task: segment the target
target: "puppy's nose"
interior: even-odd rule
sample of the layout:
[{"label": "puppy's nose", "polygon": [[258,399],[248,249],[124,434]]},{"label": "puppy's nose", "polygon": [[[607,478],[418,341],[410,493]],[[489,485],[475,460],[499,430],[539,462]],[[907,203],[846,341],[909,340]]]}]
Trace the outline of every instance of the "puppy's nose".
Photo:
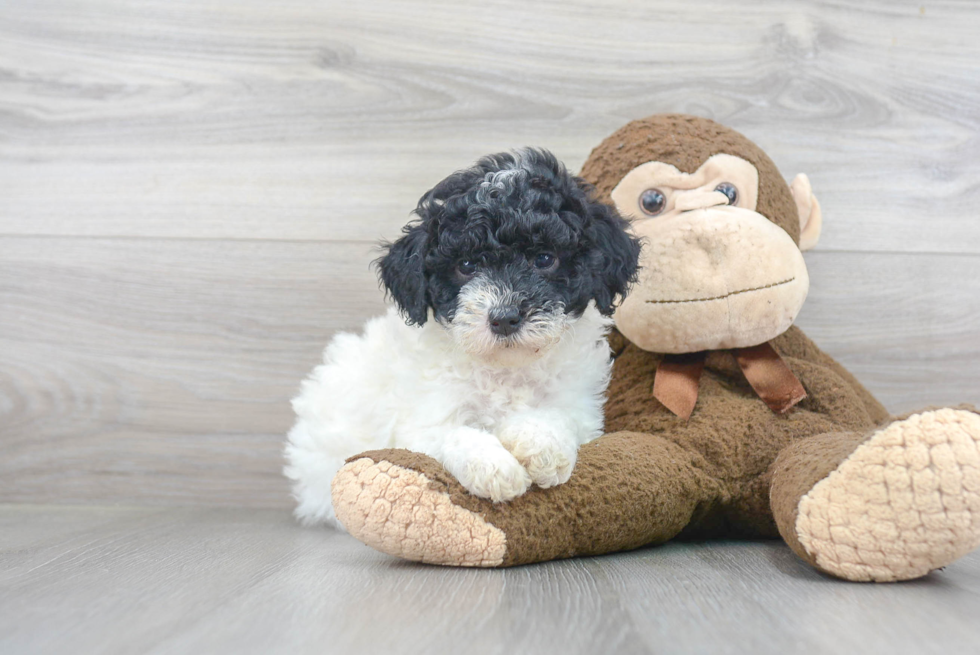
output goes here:
[{"label": "puppy's nose", "polygon": [[490,310],[488,318],[490,324],[490,328],[493,333],[500,336],[507,336],[516,332],[520,327],[522,321],[520,311],[518,307],[512,305],[508,306],[496,307]]}]

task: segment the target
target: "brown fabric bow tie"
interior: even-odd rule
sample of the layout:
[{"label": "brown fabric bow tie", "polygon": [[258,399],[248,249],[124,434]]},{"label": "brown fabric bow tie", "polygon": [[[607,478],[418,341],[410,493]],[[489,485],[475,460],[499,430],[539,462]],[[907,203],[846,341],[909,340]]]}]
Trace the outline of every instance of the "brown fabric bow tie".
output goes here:
[{"label": "brown fabric bow tie", "polygon": [[[768,342],[748,348],[738,348],[730,350],[750,385],[773,412],[783,414],[807,396],[800,382]],[[665,355],[655,374],[653,394],[669,411],[686,420],[690,417],[697,401],[699,384],[708,351],[675,355]]]}]

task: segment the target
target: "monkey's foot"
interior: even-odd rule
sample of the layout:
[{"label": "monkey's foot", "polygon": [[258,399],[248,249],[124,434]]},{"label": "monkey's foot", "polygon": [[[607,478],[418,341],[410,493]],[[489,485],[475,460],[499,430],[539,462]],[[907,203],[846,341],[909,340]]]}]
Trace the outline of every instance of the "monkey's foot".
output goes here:
[{"label": "monkey's foot", "polygon": [[919,413],[881,428],[860,444],[850,455],[799,499],[794,533],[801,547],[817,567],[838,577],[858,581],[889,581],[913,579],[951,563],[980,545],[980,415],[972,411],[947,408]]},{"label": "monkey's foot", "polygon": [[[502,531],[488,522],[479,514],[454,504],[449,489],[432,460],[406,451],[387,451],[386,455],[399,454],[411,462],[411,466],[402,466],[383,459],[377,462],[367,454],[346,464],[335,477],[332,483],[333,504],[337,517],[352,536],[381,552],[413,561],[456,566],[495,567],[502,564],[506,550],[506,539]],[[427,462],[432,469],[430,478],[425,472]]]}]

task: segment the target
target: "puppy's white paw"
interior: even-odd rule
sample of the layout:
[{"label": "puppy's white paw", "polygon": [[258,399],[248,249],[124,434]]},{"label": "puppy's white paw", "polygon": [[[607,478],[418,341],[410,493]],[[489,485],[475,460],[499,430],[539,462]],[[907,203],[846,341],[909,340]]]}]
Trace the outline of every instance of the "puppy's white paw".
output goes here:
[{"label": "puppy's white paw", "polygon": [[532,483],[531,476],[512,454],[499,447],[495,449],[485,449],[477,456],[463,463],[460,470],[455,475],[464,488],[474,495],[498,502],[508,501],[526,492]]},{"label": "puppy's white paw", "polygon": [[570,477],[577,458],[577,446],[573,437],[562,433],[560,429],[544,420],[532,418],[522,418],[505,424],[497,436],[505,448],[524,466],[534,483],[543,489],[567,482]]}]

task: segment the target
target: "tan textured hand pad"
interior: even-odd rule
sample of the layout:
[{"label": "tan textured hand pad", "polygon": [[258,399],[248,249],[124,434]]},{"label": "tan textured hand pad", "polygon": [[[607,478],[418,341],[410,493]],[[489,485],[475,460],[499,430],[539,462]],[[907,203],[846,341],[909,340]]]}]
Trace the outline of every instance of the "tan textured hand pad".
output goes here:
[{"label": "tan textured hand pad", "polygon": [[332,482],[333,502],[336,516],[353,537],[380,551],[409,560],[458,566],[495,567],[501,565],[506,549],[505,534],[476,514],[453,504],[448,494],[433,488],[424,474],[383,461],[375,463],[372,459],[365,457],[349,462],[339,471]]},{"label": "tan textured hand pad", "polygon": [[800,543],[820,568],[840,577],[857,581],[890,581],[916,578],[950,563],[980,545],[980,415],[968,410],[941,409],[912,416],[883,428],[857,448],[841,465],[800,500],[796,530]]}]

